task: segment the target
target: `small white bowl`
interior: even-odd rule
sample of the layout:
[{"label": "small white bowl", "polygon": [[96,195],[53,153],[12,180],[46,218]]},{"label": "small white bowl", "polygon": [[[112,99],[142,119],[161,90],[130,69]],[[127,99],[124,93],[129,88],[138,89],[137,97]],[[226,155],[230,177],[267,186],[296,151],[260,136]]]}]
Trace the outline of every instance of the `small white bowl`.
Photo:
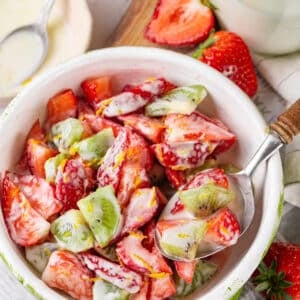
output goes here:
[{"label": "small white bowl", "polygon": [[[84,53],[88,48],[90,44],[92,29],[92,19],[87,2],[86,0],[60,0],[55,2],[49,17],[48,25],[49,49],[46,59],[37,72],[30,78],[26,81],[28,82],[50,68],[67,61],[68,60]],[[11,88],[8,90],[0,92],[0,104],[6,104],[27,84],[25,83],[19,86]],[[32,23],[36,20],[27,20],[26,15],[24,17],[27,21]],[[19,23],[25,25],[27,24]]]},{"label": "small white bowl", "polygon": [[[117,88],[127,83],[139,82],[146,78],[156,76],[164,77],[179,85],[185,85],[199,83],[205,85],[210,95],[199,108],[210,115],[219,117],[238,136],[238,141],[235,147],[220,159],[243,167],[262,141],[265,134],[265,124],[262,117],[250,99],[234,84],[215,70],[187,56],[165,50],[139,47],[121,47],[100,50],[83,55],[42,75],[30,83],[10,104],[0,119],[0,136],[5,137],[0,140],[0,172],[10,169],[19,157],[21,153],[26,135],[32,124],[38,117],[43,120],[45,113],[45,108],[48,98],[65,88],[72,88],[76,93],[80,92],[79,85],[82,80],[91,76],[112,75]],[[260,166],[253,176],[253,180],[256,197],[256,211],[253,224],[248,231],[235,246],[215,258],[220,261],[225,258],[219,271],[207,285],[186,299],[204,299],[209,300],[226,299],[233,295],[250,276],[259,263],[270,244],[276,232],[279,222],[282,203],[282,170],[280,158],[277,153],[269,162]],[[1,213],[0,218],[0,255],[12,271],[22,283],[32,291],[46,299],[63,299],[62,296],[44,284],[25,260],[22,252],[11,240],[8,234]]]}]

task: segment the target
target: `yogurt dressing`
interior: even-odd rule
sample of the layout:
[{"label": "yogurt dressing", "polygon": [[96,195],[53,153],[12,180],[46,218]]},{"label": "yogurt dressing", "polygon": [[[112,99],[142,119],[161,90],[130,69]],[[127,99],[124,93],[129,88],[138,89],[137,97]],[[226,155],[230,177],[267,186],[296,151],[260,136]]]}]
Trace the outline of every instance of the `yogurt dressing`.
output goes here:
[{"label": "yogurt dressing", "polygon": [[18,33],[14,34],[6,40],[3,43],[0,47],[0,93],[5,90],[13,87],[22,83],[26,78],[32,74],[40,60],[43,54],[43,44],[42,40],[40,36],[32,32],[21,31]]}]

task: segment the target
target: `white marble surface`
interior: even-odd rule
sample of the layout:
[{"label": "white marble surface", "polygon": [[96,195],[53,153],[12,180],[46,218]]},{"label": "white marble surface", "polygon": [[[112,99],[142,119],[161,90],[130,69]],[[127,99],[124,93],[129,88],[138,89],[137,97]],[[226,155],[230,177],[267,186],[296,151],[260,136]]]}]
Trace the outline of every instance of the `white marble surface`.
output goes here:
[{"label": "white marble surface", "polygon": [[[87,0],[90,6],[94,22],[94,27],[91,49],[95,49],[99,48],[112,32],[118,20],[123,13],[130,0]],[[271,121],[276,115],[284,109],[286,103],[282,98],[275,94],[269,86],[264,80],[260,80],[259,88],[259,92],[254,101],[265,117],[267,122]],[[0,259],[0,300],[33,300],[35,299],[14,277]],[[243,298],[245,300],[252,300],[257,299],[248,287],[245,291]]]}]

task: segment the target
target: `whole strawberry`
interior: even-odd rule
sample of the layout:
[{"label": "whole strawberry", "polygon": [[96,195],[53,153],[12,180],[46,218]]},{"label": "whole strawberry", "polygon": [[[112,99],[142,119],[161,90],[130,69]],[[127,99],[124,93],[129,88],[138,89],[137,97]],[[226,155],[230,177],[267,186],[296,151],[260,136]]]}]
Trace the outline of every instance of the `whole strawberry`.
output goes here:
[{"label": "whole strawberry", "polygon": [[239,36],[234,33],[225,31],[219,31],[217,32],[212,32],[206,41],[199,45],[199,48],[194,52],[193,57],[194,57],[218,70],[224,75],[236,83],[250,97],[254,96],[257,90],[257,79],[254,68],[248,48],[244,41]]},{"label": "whole strawberry", "polygon": [[289,299],[300,300],[300,245],[288,244],[289,243],[274,242],[271,246],[264,260],[258,268],[260,275],[256,276],[253,281],[256,286],[256,290],[264,293],[267,299],[276,300],[285,300]]}]

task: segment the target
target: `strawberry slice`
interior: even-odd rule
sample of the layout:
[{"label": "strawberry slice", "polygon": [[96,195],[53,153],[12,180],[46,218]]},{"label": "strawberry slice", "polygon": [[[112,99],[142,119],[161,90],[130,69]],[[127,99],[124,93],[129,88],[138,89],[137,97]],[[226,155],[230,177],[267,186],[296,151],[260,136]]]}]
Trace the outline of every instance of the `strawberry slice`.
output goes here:
[{"label": "strawberry slice", "polygon": [[63,91],[49,99],[47,106],[46,128],[50,127],[54,124],[58,122],[66,119],[71,117],[76,118],[77,114],[77,99],[75,95],[72,90],[68,89],[68,90]]},{"label": "strawberry slice", "polygon": [[110,120],[108,120],[100,116],[98,116],[91,114],[85,114],[84,117],[84,119],[89,126],[90,126],[92,130],[96,133],[102,130],[107,128],[111,128],[113,131],[115,137],[119,134],[122,128],[122,126]]},{"label": "strawberry slice", "polygon": [[173,274],[171,269],[164,258],[158,251],[154,252],[155,251],[150,252],[150,251],[143,247],[142,242],[145,237],[140,231],[137,231],[122,239],[117,245],[116,251],[119,259],[124,265],[133,270],[142,274],[152,277],[160,277],[166,274]]},{"label": "strawberry slice", "polygon": [[61,202],[54,196],[54,190],[52,186],[45,180],[41,178],[30,175],[25,176],[15,176],[15,181],[18,186],[22,192],[29,201],[31,205],[41,216],[47,220],[52,216],[60,212],[63,206]]},{"label": "strawberry slice", "polygon": [[228,179],[223,169],[216,168],[214,169],[210,169],[202,171],[198,173],[185,185],[183,189],[185,190],[199,187],[205,184],[207,184],[211,182],[224,188],[227,189],[229,184]]},{"label": "strawberry slice", "polygon": [[103,77],[92,78],[84,80],[81,84],[82,89],[86,99],[91,106],[95,109],[97,109],[97,104],[103,100],[112,97],[112,88],[111,77],[107,76],[101,76]]},{"label": "strawberry slice", "polygon": [[150,118],[142,114],[128,114],[130,115],[120,116],[117,118],[124,122],[124,124],[133,128],[136,132],[144,137],[150,141],[154,143],[159,143],[161,140],[162,135],[164,131],[164,125],[162,121],[160,119]]},{"label": "strawberry slice", "polygon": [[50,257],[47,265],[42,275],[42,280],[49,286],[63,291],[71,296],[75,299],[92,300],[92,292],[93,280],[92,282],[93,275],[91,271],[85,267],[75,255],[70,252],[63,250],[57,250],[52,253]]},{"label": "strawberry slice", "polygon": [[92,109],[88,103],[82,100],[79,100],[78,103],[78,118],[80,121],[84,129],[83,136],[82,134],[82,139],[89,137],[95,133],[95,132],[88,121],[86,120],[86,116],[89,115],[95,116],[93,109]]},{"label": "strawberry slice", "polygon": [[217,145],[217,143],[213,142],[208,142],[204,141],[200,142],[196,141],[188,141],[184,142],[178,142],[170,144],[164,143],[150,145],[157,158],[160,163],[164,166],[173,170],[183,170],[198,167],[202,165],[207,157],[213,152]]},{"label": "strawberry slice", "polygon": [[156,96],[161,96],[171,90],[175,88],[177,86],[163,78],[151,78],[147,80],[145,80],[142,84],[136,85],[126,85],[123,90],[125,92],[131,92],[135,94],[137,94],[147,99],[152,100]]},{"label": "strawberry slice", "polygon": [[13,174],[6,172],[5,176],[2,183],[2,207],[5,221],[7,225],[11,238],[18,244],[22,246],[29,246],[34,245],[46,239],[49,233],[50,225],[44,218],[33,209],[30,203],[14,182]]},{"label": "strawberry slice", "polygon": [[150,185],[149,179],[145,169],[140,166],[139,164],[130,162],[125,162],[122,168],[120,175],[120,180],[117,195],[121,208],[125,208],[127,205],[130,198],[132,194],[136,189],[141,188],[149,187]]},{"label": "strawberry slice", "polygon": [[77,209],[77,202],[87,194],[91,188],[91,184],[90,179],[88,175],[84,166],[80,160],[72,159],[67,161],[64,165],[60,165],[57,172],[55,180],[55,194],[56,198],[62,202],[63,206],[62,213],[72,208]]},{"label": "strawberry slice", "polygon": [[109,118],[127,114],[137,111],[141,108],[142,108],[149,102],[149,98],[144,98],[140,95],[132,92],[124,92],[120,94],[113,97],[109,99],[109,103],[103,110],[103,114],[105,117],[109,117]]},{"label": "strawberry slice", "polygon": [[151,279],[150,288],[150,292],[149,299],[154,300],[160,300],[167,299],[172,296],[176,293],[176,287],[174,282],[171,276],[169,275],[166,276],[162,278]]},{"label": "strawberry slice", "polygon": [[33,139],[29,139],[27,143],[26,153],[29,167],[33,175],[40,177],[45,178],[45,173],[44,166],[46,161],[50,158],[55,156],[58,152],[44,143],[38,140]]},{"label": "strawberry slice", "polygon": [[153,218],[157,211],[159,206],[159,202],[155,187],[150,188],[140,188],[135,190],[130,199],[130,201],[125,213],[125,224],[123,228],[123,233],[133,231],[139,228],[144,225]]},{"label": "strawberry slice", "polygon": [[86,253],[83,253],[79,255],[84,263],[88,268],[96,273],[96,275],[118,287],[127,291],[130,293],[135,293],[139,292],[143,284],[142,277],[137,273],[125,267],[109,261],[101,257]]},{"label": "strawberry slice", "polygon": [[196,267],[197,262],[195,261],[188,262],[182,261],[174,261],[174,263],[178,276],[183,279],[186,283],[191,284],[193,281],[193,279]]},{"label": "strawberry slice", "polygon": [[147,296],[149,292],[150,284],[150,280],[146,278],[144,278],[143,281],[143,285],[138,293],[131,295],[130,300],[148,300],[148,298]]},{"label": "strawberry slice", "polygon": [[210,8],[202,4],[205,1],[195,0],[159,0],[155,10],[152,19],[148,25],[145,32],[145,37],[151,41],[159,44],[179,47],[190,46],[194,46],[207,38],[210,32],[214,27],[215,24],[213,12]]},{"label": "strawberry slice", "polygon": [[105,155],[103,159],[103,163],[101,165],[98,170],[97,177],[98,185],[101,187],[112,184],[116,192],[119,186],[120,176],[121,170],[126,158],[126,153],[128,148],[129,142],[129,133],[127,129],[122,129],[114,141],[113,145],[109,148]]},{"label": "strawberry slice", "polygon": [[239,238],[240,232],[240,227],[236,217],[231,210],[226,207],[219,210],[207,220],[208,224],[207,231],[205,235],[205,239],[213,242],[217,244],[225,246],[229,246],[235,244]]},{"label": "strawberry slice", "polygon": [[165,173],[167,178],[171,184],[175,189],[177,189],[186,183],[186,176],[184,171],[173,170],[169,168],[165,168]]},{"label": "strawberry slice", "polygon": [[166,129],[164,138],[166,143],[170,143],[188,141],[204,141],[215,142],[218,144],[215,150],[214,149],[214,154],[226,151],[233,145],[236,139],[235,135],[229,131],[226,127],[221,121],[214,119],[208,117],[198,112],[194,112],[189,115],[177,114],[173,114],[167,115],[165,119],[165,123]]}]

